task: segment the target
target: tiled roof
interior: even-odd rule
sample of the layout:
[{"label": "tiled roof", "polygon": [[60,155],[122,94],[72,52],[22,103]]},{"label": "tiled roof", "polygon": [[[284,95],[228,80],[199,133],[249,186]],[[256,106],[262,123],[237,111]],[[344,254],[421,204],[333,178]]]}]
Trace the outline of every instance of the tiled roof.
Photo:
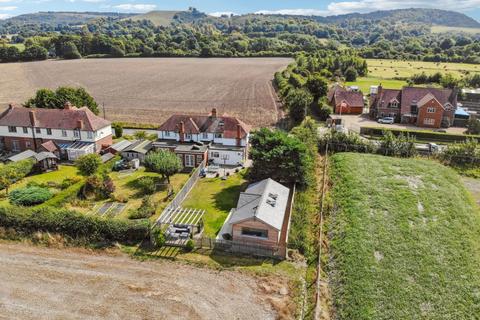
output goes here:
[{"label": "tiled roof", "polygon": [[[93,131],[103,128],[111,124],[111,122],[97,116],[86,107],[79,108],[73,107],[66,109],[50,109],[28,108],[10,105],[4,112],[0,114],[0,126],[10,126],[29,127],[33,125],[41,128],[60,129],[71,130],[79,128],[79,123],[81,120],[83,126],[82,130]],[[34,124],[32,124],[30,112],[33,112],[34,118]]]},{"label": "tiled roof", "polygon": [[410,112],[410,107],[413,101],[419,102],[423,98],[430,93],[443,105],[450,103],[455,108],[457,105],[457,94],[456,90],[448,89],[429,88],[419,87],[404,87],[402,91],[401,98],[401,112],[406,113]]},{"label": "tiled roof", "polygon": [[173,131],[178,132],[180,123],[183,122],[185,131],[185,133],[190,133],[194,134],[203,133],[222,133],[224,138],[237,138],[237,125],[240,125],[241,131],[241,138],[244,138],[250,132],[250,127],[237,118],[236,117],[224,116],[215,117],[211,116],[185,115],[173,115],[162,124],[159,128],[160,131]]},{"label": "tiled roof", "polygon": [[380,93],[376,95],[373,102],[377,108],[387,108],[389,103],[395,99],[400,103],[401,99],[401,90],[391,89],[382,89]]},{"label": "tiled roof", "polygon": [[339,85],[334,85],[327,94],[327,98],[330,103],[334,100],[335,104],[342,103],[340,102],[344,101],[349,105],[355,107],[363,107],[364,105],[363,93],[360,91],[352,91],[345,88]]},{"label": "tiled roof", "polygon": [[58,149],[55,143],[51,140],[50,140],[41,144],[41,148],[42,147],[49,152],[53,152],[57,150],[59,150]]}]

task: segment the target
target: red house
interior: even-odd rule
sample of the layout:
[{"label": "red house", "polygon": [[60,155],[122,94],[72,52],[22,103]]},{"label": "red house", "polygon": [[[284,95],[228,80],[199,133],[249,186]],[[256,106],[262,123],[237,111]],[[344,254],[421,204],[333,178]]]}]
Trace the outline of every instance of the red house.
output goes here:
[{"label": "red house", "polygon": [[363,94],[361,91],[356,91],[350,90],[338,85],[334,85],[329,91],[327,95],[328,102],[330,106],[334,109],[334,113],[341,114],[363,114],[364,103]]}]

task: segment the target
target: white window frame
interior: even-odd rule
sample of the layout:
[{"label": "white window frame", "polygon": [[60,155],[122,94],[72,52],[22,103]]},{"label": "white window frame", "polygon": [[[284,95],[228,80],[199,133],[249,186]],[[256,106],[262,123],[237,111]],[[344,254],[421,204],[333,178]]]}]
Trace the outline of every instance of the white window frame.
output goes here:
[{"label": "white window frame", "polygon": [[212,151],[211,153],[211,157],[214,158],[220,158],[220,153],[218,152]]},{"label": "white window frame", "polygon": [[67,130],[62,129],[62,137],[67,137],[68,136],[67,131]]},{"label": "white window frame", "polygon": [[185,138],[188,140],[192,140],[192,134],[190,133],[186,133]]},{"label": "white window frame", "polygon": [[74,137],[76,138],[80,138],[80,130],[74,130]]},{"label": "white window frame", "polygon": [[52,135],[52,129],[51,128],[47,128],[46,130],[46,134],[48,135]]},{"label": "white window frame", "polygon": [[434,107],[428,107],[427,109],[427,113],[435,113],[436,112],[436,108]]},{"label": "white window frame", "polygon": [[87,138],[89,139],[93,139],[93,133],[91,131],[87,131]]},{"label": "white window frame", "polygon": [[12,133],[16,133],[17,131],[17,127],[15,126],[8,126],[8,132]]},{"label": "white window frame", "polygon": [[223,134],[221,133],[215,133],[214,137],[216,138],[220,138],[218,139],[223,138]]},{"label": "white window frame", "polygon": [[19,140],[12,140],[12,151],[16,152],[20,151],[20,144]]},{"label": "white window frame", "polygon": [[194,167],[195,165],[195,156],[191,154],[185,154],[185,167]]},{"label": "white window frame", "polygon": [[23,133],[27,134],[28,132],[28,127],[23,127]]},{"label": "white window frame", "polygon": [[208,133],[206,132],[205,131],[202,135],[202,139],[208,139]]},{"label": "white window frame", "polygon": [[426,125],[434,125],[435,123],[435,119],[431,118],[424,118],[423,124]]},{"label": "white window frame", "polygon": [[168,131],[164,131],[164,136],[166,137],[170,137],[170,132]]},{"label": "white window frame", "polygon": [[37,134],[41,134],[41,128],[35,128],[36,135]]}]

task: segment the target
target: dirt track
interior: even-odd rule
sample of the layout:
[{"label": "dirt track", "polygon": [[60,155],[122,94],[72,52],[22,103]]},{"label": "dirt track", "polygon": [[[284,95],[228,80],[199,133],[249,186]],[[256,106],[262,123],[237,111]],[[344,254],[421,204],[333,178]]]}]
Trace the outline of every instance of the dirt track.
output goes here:
[{"label": "dirt track", "polygon": [[164,261],[139,262],[124,255],[91,254],[77,249],[51,249],[8,243],[0,243],[0,319],[244,319],[273,319],[275,315],[268,304],[260,298],[255,281],[247,276],[229,271],[216,272],[208,269],[192,267]]},{"label": "dirt track", "polygon": [[187,58],[129,58],[127,59],[92,59],[48,61],[21,63],[0,64],[0,107],[5,108],[9,102],[23,103],[40,88],[55,88],[59,86],[81,86],[86,88],[93,96],[99,104],[105,103],[106,115],[109,120],[160,124],[173,113],[191,113],[202,114],[209,113],[214,106],[220,114],[226,113],[240,117],[246,122],[254,126],[273,125],[278,119],[278,113],[275,94],[271,82],[275,72],[284,68],[292,60],[285,58],[213,58],[209,59]]}]

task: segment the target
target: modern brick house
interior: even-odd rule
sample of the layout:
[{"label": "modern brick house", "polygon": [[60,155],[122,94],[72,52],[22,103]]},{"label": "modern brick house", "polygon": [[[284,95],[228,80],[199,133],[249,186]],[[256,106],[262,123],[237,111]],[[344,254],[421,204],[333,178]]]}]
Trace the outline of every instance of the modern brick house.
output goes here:
[{"label": "modern brick house", "polygon": [[173,115],[158,128],[158,140],[153,144],[154,148],[161,149],[167,149],[177,154],[182,161],[184,167],[195,167],[203,161],[208,159],[212,163],[217,164],[236,165],[241,164],[247,159],[248,143],[250,127],[237,118],[228,116],[217,116],[217,110],[213,108],[211,114],[207,116],[191,115]]},{"label": "modern brick house", "polygon": [[327,99],[330,106],[332,106],[334,113],[341,114],[363,114],[364,103],[363,94],[361,91],[354,91],[338,85],[334,85],[327,94]]},{"label": "modern brick house", "polygon": [[[98,152],[105,147],[111,145],[112,141],[112,131],[110,122],[92,113],[87,107],[77,108],[67,103],[64,109],[50,109],[28,108],[11,105],[0,115],[0,141],[5,151],[12,152],[20,152],[28,149],[36,151],[46,151],[53,152],[65,150],[74,145],[82,147],[89,152]],[[56,147],[61,150],[55,150]]]},{"label": "modern brick house", "polygon": [[371,96],[370,112],[370,116],[375,119],[386,117],[394,117],[396,122],[408,124],[414,124],[420,127],[429,127],[433,128],[448,127],[453,124],[455,112],[457,108],[457,91],[452,89],[427,88],[423,87],[405,87],[400,90],[385,89],[380,85],[376,94]]}]

